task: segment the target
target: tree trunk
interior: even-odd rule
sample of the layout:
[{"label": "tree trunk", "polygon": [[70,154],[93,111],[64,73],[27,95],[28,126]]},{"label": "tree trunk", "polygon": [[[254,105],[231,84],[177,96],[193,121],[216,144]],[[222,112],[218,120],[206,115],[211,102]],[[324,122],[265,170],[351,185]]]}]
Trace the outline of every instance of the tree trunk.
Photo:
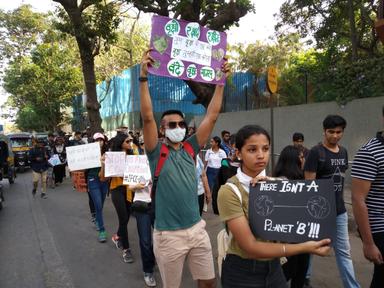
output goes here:
[{"label": "tree trunk", "polygon": [[350,29],[350,36],[352,48],[352,60],[353,62],[356,61],[358,56],[357,51],[358,47],[357,38],[356,24],[355,19],[355,12],[354,7],[353,0],[348,0],[348,9]]},{"label": "tree trunk", "polygon": [[90,131],[92,135],[97,132],[101,132],[102,130],[101,126],[102,120],[100,115],[99,110],[101,106],[97,100],[96,85],[96,80],[94,68],[94,58],[90,51],[84,51],[85,49],[79,45],[82,64],[82,69],[84,80],[85,85],[86,103],[86,107],[88,115],[88,118],[90,122]]},{"label": "tree trunk", "polygon": [[84,21],[82,18],[82,11],[76,0],[54,0],[62,5],[69,17],[73,28],[75,37],[79,48],[82,65],[82,69],[85,86],[86,102],[86,107],[90,124],[90,133],[101,132],[102,130],[101,126],[102,120],[99,112],[100,106],[97,99],[96,86],[96,80],[94,68],[95,45],[91,42],[98,39],[89,39],[84,30],[85,30]]}]

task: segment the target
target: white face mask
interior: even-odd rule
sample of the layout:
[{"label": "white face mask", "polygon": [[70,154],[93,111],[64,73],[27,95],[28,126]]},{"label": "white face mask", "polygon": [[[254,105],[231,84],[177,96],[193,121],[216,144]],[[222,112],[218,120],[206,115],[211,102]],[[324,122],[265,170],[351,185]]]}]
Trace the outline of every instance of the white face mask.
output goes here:
[{"label": "white face mask", "polygon": [[184,138],[186,134],[186,130],[187,129],[178,127],[174,129],[166,129],[165,132],[165,136],[173,143],[177,143],[181,142]]}]

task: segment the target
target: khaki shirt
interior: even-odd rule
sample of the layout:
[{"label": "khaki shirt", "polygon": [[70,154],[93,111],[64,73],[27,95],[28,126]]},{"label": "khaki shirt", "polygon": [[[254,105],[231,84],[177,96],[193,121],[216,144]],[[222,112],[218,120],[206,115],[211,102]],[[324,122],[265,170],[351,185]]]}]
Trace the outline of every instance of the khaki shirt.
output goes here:
[{"label": "khaki shirt", "polygon": [[[245,190],[235,175],[226,181],[236,185],[239,190],[242,197],[241,201],[232,189],[227,185],[222,185],[218,193],[218,206],[220,217],[223,222],[243,216],[245,216],[248,220],[249,194]],[[234,237],[232,237],[226,254],[234,254],[239,256],[245,259],[251,259],[247,253],[240,248]],[[258,241],[268,242],[267,241],[257,238]],[[262,260],[268,260],[266,259],[259,259]]]}]

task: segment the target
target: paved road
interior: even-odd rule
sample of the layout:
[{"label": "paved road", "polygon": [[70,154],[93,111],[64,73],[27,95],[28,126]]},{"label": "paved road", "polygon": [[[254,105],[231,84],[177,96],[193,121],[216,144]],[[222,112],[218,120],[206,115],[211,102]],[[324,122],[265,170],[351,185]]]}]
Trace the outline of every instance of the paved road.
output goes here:
[{"label": "paved road", "polygon": [[[0,288],[55,288],[122,287],[127,288],[145,287],[142,278],[141,265],[138,242],[134,217],[129,224],[129,236],[136,261],[132,264],[122,263],[121,252],[115,248],[109,237],[107,244],[101,244],[97,242],[97,234],[90,221],[86,194],[74,192],[67,178],[61,186],[48,190],[48,199],[33,198],[31,194],[31,173],[27,172],[19,174],[14,184],[10,186],[4,179],[2,183],[6,199],[4,210],[0,211]],[[334,257],[330,256],[324,258],[314,257],[313,279],[313,287],[319,287],[330,288],[341,287]],[[351,232],[352,253],[358,279],[363,287],[369,287],[372,266],[363,258],[361,251],[361,241]],[[214,249],[216,255],[216,236],[222,225],[217,217],[208,211],[204,216]],[[104,211],[107,232],[109,236],[117,229],[117,218],[111,202],[107,197]],[[185,269],[183,282],[181,287],[195,287],[187,269]],[[156,276],[159,284],[161,279],[157,271]]]}]

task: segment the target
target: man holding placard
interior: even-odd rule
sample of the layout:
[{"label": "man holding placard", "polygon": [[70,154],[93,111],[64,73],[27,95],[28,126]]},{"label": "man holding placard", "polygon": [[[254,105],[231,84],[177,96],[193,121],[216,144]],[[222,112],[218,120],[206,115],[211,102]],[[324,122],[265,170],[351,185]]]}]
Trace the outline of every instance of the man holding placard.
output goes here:
[{"label": "man holding placard", "polygon": [[[198,281],[198,287],[215,287],[215,277],[212,250],[208,234],[205,229],[205,221],[200,218],[198,205],[197,184],[194,160],[191,155],[196,155],[209,138],[220,111],[223,97],[224,85],[217,85],[212,99],[208,107],[207,112],[196,133],[183,142],[186,135],[186,123],[182,112],[175,110],[170,110],[163,113],[161,120],[160,133],[165,136],[165,144],[159,143],[157,125],[154,117],[148,83],[148,66],[154,64],[154,59],[150,56],[151,49],[144,54],[141,65],[140,78],[141,115],[143,120],[143,129],[145,145],[153,179],[155,179],[155,171],[161,157],[164,157],[163,147],[165,146],[167,157],[158,176],[157,188],[152,191],[152,199],[155,203],[155,228],[153,236],[155,254],[161,275],[164,287],[180,287],[184,261],[187,257],[193,278]],[[229,70],[226,61],[222,67],[223,73],[228,74]],[[190,147],[191,151],[185,147]]]}]

